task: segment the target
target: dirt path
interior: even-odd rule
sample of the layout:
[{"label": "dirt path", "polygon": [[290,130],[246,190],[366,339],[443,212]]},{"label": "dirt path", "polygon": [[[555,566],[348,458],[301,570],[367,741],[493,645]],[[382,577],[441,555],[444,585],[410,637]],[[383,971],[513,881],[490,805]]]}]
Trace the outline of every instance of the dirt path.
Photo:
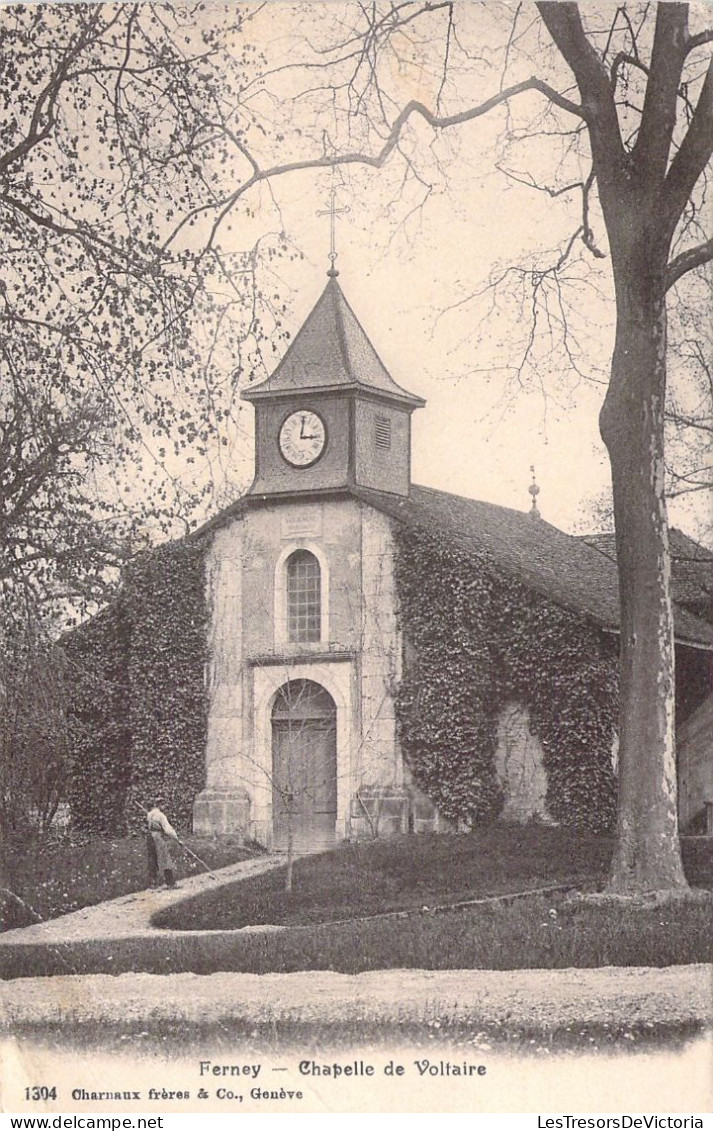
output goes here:
[{"label": "dirt path", "polygon": [[[249,933],[302,928],[265,925],[187,931],[153,927],[151,920],[157,913],[190,897],[285,866],[285,854],[275,854],[241,862],[185,879],[175,889],[149,889],[133,893],[26,927],[0,933],[0,946],[32,944],[60,945],[73,942],[162,936],[166,937],[232,935],[238,932]],[[576,886],[573,880],[565,883],[467,900],[449,904],[448,908],[462,908],[563,891]],[[420,909],[413,908],[355,917],[352,922],[386,918],[398,918],[420,913]]]},{"label": "dirt path", "polygon": [[157,913],[182,900],[220,887],[235,881],[258,875],[284,866],[285,855],[269,855],[238,862],[212,872],[185,878],[175,889],[149,889],[123,896],[46,921],[0,934],[0,946],[6,946],[44,943],[50,945],[82,941],[156,936],[160,931],[151,925],[151,918]]},{"label": "dirt path", "polygon": [[712,1021],[712,968],[706,964],[656,969],[624,968],[494,971],[472,970],[445,971],[393,970],[346,975],[323,971],[256,975],[231,973],[152,975],[147,974],[95,975],[21,979],[2,984],[0,991],[3,1024],[11,1030],[38,1024],[122,1024],[128,1026],[149,1018],[153,1026],[168,1022],[189,1027],[213,1025],[278,1026],[282,1031],[313,1022],[319,1029],[403,1025],[434,1026],[451,1024],[522,1026],[546,1032],[582,1024],[616,1027],[711,1025]]}]

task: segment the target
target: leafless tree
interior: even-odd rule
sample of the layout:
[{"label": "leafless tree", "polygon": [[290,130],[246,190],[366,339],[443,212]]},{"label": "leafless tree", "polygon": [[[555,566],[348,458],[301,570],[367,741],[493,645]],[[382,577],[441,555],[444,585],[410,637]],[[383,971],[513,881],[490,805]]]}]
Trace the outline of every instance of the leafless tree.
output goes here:
[{"label": "leafless tree", "polygon": [[675,294],[669,299],[670,315],[669,357],[676,376],[683,379],[670,381],[667,392],[666,423],[666,462],[669,497],[708,495],[713,489],[713,331],[709,314],[713,306],[713,275],[709,264],[695,275],[681,281]]}]

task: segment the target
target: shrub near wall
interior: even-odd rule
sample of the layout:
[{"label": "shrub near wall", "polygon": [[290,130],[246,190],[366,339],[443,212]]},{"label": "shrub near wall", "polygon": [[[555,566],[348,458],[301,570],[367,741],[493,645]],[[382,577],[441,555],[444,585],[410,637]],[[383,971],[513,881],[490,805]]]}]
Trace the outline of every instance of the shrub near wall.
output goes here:
[{"label": "shrub near wall", "polygon": [[142,826],[143,818],[133,799],[146,807],[159,800],[175,825],[189,827],[193,800],[204,784],[207,713],[204,673],[207,656],[207,619],[204,583],[204,547],[200,542],[185,539],[142,554],[127,568],[119,597],[109,608],[69,636],[64,647],[72,658],[76,680],[71,690],[70,709],[79,726],[79,738],[74,742],[71,805],[75,826],[87,831],[117,835]]},{"label": "shrub near wall", "polygon": [[530,709],[530,726],[542,744],[548,782],[547,803],[548,813],[561,824],[598,831],[609,828],[614,821],[616,785],[611,756],[618,711],[617,645],[582,617],[561,608],[498,571],[487,556],[423,530],[399,525],[395,531],[395,568],[400,620],[406,643],[406,672],[396,694],[396,711],[402,750],[417,782],[446,817],[471,824],[496,816],[503,801],[494,766],[498,720],[507,703],[518,700]]},{"label": "shrub near wall", "polygon": [[128,675],[129,625],[124,604],[119,598],[106,610],[65,637],[61,644],[67,658],[66,702],[70,723],[68,730],[71,763],[69,799],[74,825],[79,831],[117,835],[126,833],[125,803],[131,775],[131,735],[128,723]]},{"label": "shrub near wall", "polygon": [[[131,622],[131,645],[128,665],[130,726],[132,734],[132,796],[147,807],[158,800],[175,824],[190,827],[193,798],[204,787],[207,704],[204,675],[207,658],[207,616],[205,600],[204,547],[201,542],[186,540],[164,545],[140,557],[129,569],[124,592]],[[130,823],[141,823],[141,812],[134,805]]]}]

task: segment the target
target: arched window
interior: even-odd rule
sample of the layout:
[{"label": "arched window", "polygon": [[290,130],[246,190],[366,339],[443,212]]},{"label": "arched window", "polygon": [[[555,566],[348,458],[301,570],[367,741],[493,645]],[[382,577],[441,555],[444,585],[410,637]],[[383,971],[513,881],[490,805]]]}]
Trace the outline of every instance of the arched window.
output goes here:
[{"label": "arched window", "polygon": [[292,553],[286,562],[287,633],[289,642],[318,642],[321,638],[321,576],[319,563],[314,554],[303,548]]}]

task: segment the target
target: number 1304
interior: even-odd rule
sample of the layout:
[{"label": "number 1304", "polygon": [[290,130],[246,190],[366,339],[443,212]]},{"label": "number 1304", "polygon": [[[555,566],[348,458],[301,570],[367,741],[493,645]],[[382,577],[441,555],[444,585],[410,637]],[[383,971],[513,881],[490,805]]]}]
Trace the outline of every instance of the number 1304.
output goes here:
[{"label": "number 1304", "polygon": [[57,1099],[57,1090],[56,1086],[37,1086],[25,1087],[25,1096],[26,1100],[38,1101],[42,1100]]}]

